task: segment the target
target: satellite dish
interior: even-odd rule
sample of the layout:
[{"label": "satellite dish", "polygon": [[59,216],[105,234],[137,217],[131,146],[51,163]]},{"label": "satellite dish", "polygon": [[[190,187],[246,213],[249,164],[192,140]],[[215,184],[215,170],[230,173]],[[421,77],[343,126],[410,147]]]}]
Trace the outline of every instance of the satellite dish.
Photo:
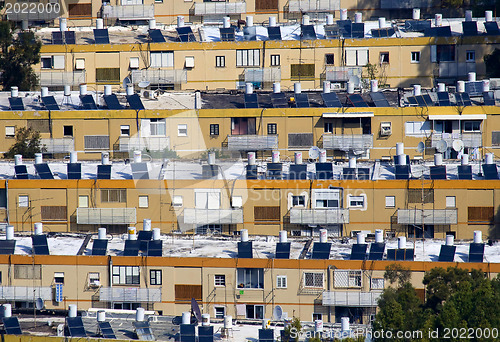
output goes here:
[{"label": "satellite dish", "polygon": [[45,309],[44,308],[44,302],[41,298],[37,298],[36,302],[35,306],[36,304],[36,309],[39,310]]},{"label": "satellite dish", "polygon": [[464,142],[461,140],[454,140],[452,144],[453,149],[457,152],[459,152],[463,151],[464,147]]},{"label": "satellite dish", "polygon": [[441,153],[443,153],[447,151],[448,145],[446,141],[444,140],[440,140],[436,145],[436,150]]},{"label": "satellite dish", "polygon": [[132,83],[131,82],[130,78],[129,77],[125,77],[122,83],[123,88],[126,89],[128,84]]},{"label": "satellite dish", "polygon": [[148,81],[142,81],[138,83],[138,87],[143,88],[145,88],[149,86],[150,84],[150,82]]},{"label": "satellite dish", "polygon": [[283,311],[281,307],[282,306],[276,305],[273,311],[273,316],[275,320],[281,320],[283,315]]},{"label": "satellite dish", "polygon": [[423,142],[419,142],[416,150],[417,152],[422,153],[425,151],[425,144]]},{"label": "satellite dish", "polygon": [[309,150],[309,157],[310,159],[314,159],[318,158],[320,153],[320,149],[316,146],[312,146]]}]

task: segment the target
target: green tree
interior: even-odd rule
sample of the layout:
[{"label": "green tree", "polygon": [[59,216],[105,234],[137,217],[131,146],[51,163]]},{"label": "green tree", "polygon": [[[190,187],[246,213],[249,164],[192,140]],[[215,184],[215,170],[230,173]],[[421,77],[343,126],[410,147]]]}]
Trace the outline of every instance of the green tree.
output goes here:
[{"label": "green tree", "polygon": [[33,32],[21,32],[14,38],[11,25],[6,20],[0,23],[0,82],[4,89],[9,89],[13,86],[17,86],[21,90],[32,90],[38,85],[38,78],[31,66],[40,62],[40,57],[41,41],[36,38]]},{"label": "green tree", "polygon": [[13,158],[17,154],[23,155],[24,158],[34,158],[36,153],[43,152],[44,148],[41,144],[40,133],[29,128],[22,127],[17,130],[15,137],[15,142],[4,155],[4,158]]},{"label": "green tree", "polygon": [[486,69],[486,74],[490,77],[500,77],[500,49],[496,49],[490,54],[486,55],[483,57]]}]

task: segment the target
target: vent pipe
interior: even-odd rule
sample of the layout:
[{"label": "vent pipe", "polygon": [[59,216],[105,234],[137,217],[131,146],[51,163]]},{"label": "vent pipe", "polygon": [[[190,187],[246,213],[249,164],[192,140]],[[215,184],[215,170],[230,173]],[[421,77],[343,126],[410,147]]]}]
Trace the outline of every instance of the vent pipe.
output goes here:
[{"label": "vent pipe", "polygon": [[42,153],[35,153],[35,158],[34,160],[35,164],[42,164],[43,162],[43,157]]},{"label": "vent pipe", "polygon": [[286,243],[287,241],[287,231],[281,230],[279,233],[279,242],[282,243]]},{"label": "vent pipe", "polygon": [[104,23],[102,18],[97,18],[96,21],[96,29],[104,29]]},{"label": "vent pipe", "polygon": [[371,92],[378,92],[378,80],[371,80],[370,83],[371,88]]},{"label": "vent pipe", "polygon": [[14,157],[15,166],[21,165],[23,164],[22,159],[22,155],[18,154],[17,153]]},{"label": "vent pipe", "polygon": [[104,95],[106,96],[108,96],[112,95],[112,86],[110,85],[104,85]]},{"label": "vent pipe", "polygon": [[360,232],[358,232],[357,235],[357,244],[365,244],[365,237],[364,233]]},{"label": "vent pipe", "polygon": [[469,155],[467,154],[462,154],[461,157],[461,165],[468,165],[469,163]]},{"label": "vent pipe", "polygon": [[255,165],[256,163],[256,152],[249,152],[248,151],[247,156],[248,165]]},{"label": "vent pipe", "polygon": [[18,87],[16,86],[12,86],[11,89],[11,97],[13,98],[17,98],[19,95]]},{"label": "vent pipe", "polygon": [[320,243],[326,243],[328,239],[327,230],[325,229],[320,229],[319,231]]},{"label": "vent pipe", "polygon": [[10,225],[9,224],[6,228],[6,240],[14,240],[14,226]]},{"label": "vent pipe", "polygon": [[476,82],[476,73],[474,72],[469,72],[468,75],[468,81],[471,82]]},{"label": "vent pipe", "polygon": [[149,26],[149,30],[153,30],[156,29],[156,19],[149,19],[149,23],[148,21]]},{"label": "vent pipe", "polygon": [[230,28],[231,24],[230,23],[230,17],[223,17],[223,28]]},{"label": "vent pipe", "polygon": [[272,16],[271,16],[269,18],[269,27],[275,27],[277,26],[276,21],[276,17]]},{"label": "vent pipe", "polygon": [[109,152],[102,152],[101,155],[101,164],[104,165],[109,165]]},{"label": "vent pipe", "polygon": [[73,304],[71,304],[67,307],[69,307],[68,313],[68,317],[73,318],[77,317],[77,305]]},{"label": "vent pipe", "polygon": [[328,14],[326,18],[326,25],[333,25],[334,23],[334,18],[333,14]]},{"label": "vent pipe", "polygon": [[131,226],[132,227],[128,227],[128,240],[137,240],[136,228]]},{"label": "vent pipe", "polygon": [[326,163],[327,161],[327,151],[325,149],[321,149],[319,153],[319,162],[322,163]]},{"label": "vent pipe", "polygon": [[294,93],[296,94],[300,94],[301,92],[301,84],[300,82],[296,82],[295,84],[294,82]]},{"label": "vent pipe", "polygon": [[485,21],[488,22],[492,22],[493,20],[493,12],[491,11],[485,11]]},{"label": "vent pipe", "polygon": [[340,20],[347,20],[348,16],[348,14],[347,9],[343,8],[344,9],[340,9]]},{"label": "vent pipe", "polygon": [[434,164],[437,166],[441,166],[443,162],[443,155],[441,153],[438,153],[434,154]]},{"label": "vent pipe", "polygon": [[246,17],[246,27],[250,27],[254,26],[253,23],[253,16],[249,15],[247,16]]},{"label": "vent pipe", "polygon": [[441,27],[442,25],[442,14],[435,14],[435,26],[437,27]]},{"label": "vent pipe", "polygon": [[99,228],[98,229],[98,239],[101,240],[106,240],[106,236],[107,234],[106,228],[101,228],[103,227]]},{"label": "vent pipe", "polygon": [[279,163],[280,161],[280,152],[278,151],[272,151],[272,163]]},{"label": "vent pipe", "polygon": [[184,16],[180,15],[178,16],[177,17],[177,26],[178,28],[186,26],[185,25],[185,21]]},{"label": "vent pipe", "polygon": [[45,97],[49,95],[48,87],[41,87],[41,97]]},{"label": "vent pipe", "polygon": [[457,81],[457,92],[460,93],[464,93],[465,91],[465,81]]},{"label": "vent pipe", "polygon": [[280,93],[281,91],[280,84],[279,82],[275,82],[274,84],[273,82],[273,93]]},{"label": "vent pipe", "polygon": [[144,308],[140,307],[136,309],[136,320],[137,322],[141,322],[145,320],[145,312]]},{"label": "vent pipe", "polygon": [[36,222],[34,225],[34,235],[42,235],[43,233],[43,224],[40,222]]},{"label": "vent pipe", "polygon": [[87,95],[87,84],[80,84],[79,88],[80,92],[80,96],[84,96]]},{"label": "vent pipe", "polygon": [[248,230],[246,229],[242,229],[240,232],[241,243],[242,242],[248,242]]},{"label": "vent pipe", "polygon": [[134,158],[134,163],[141,163],[142,161],[142,153],[141,151],[135,150],[134,153],[133,160]]},{"label": "vent pipe", "polygon": [[323,84],[323,93],[325,93],[326,94],[331,92],[331,86],[330,81],[324,81]]},{"label": "vent pipe", "polygon": [[75,151],[71,151],[70,154],[70,163],[77,163],[78,161],[78,153]]},{"label": "vent pipe", "polygon": [[482,80],[482,84],[483,92],[489,92],[490,90],[490,80],[488,79],[484,80]]},{"label": "vent pipe", "polygon": [[420,20],[420,9],[418,8],[414,8],[413,11],[412,19],[415,20]]},{"label": "vent pipe", "polygon": [[398,249],[406,249],[406,237],[404,236],[400,236],[402,237],[398,237]]},{"label": "vent pipe", "polygon": [[413,85],[413,95],[416,96],[420,96],[421,94],[421,86],[420,84],[417,84]]},{"label": "vent pipe", "polygon": [[143,219],[143,231],[151,231],[151,219]]},{"label": "vent pipe", "polygon": [[156,241],[160,240],[161,234],[160,228],[153,228],[152,231],[153,232],[152,237],[154,241]]},{"label": "vent pipe", "polygon": [[453,246],[454,244],[454,236],[452,235],[446,235],[446,245],[449,246]]},{"label": "vent pipe", "polygon": [[302,156],[302,152],[296,152],[295,151],[294,156],[295,165],[298,165],[302,164],[303,159]]},{"label": "vent pipe", "polygon": [[474,231],[474,243],[482,243],[482,231]]},{"label": "vent pipe", "polygon": [[362,13],[358,12],[356,13],[355,14],[355,23],[362,23]]},{"label": "vent pipe", "polygon": [[383,238],[383,230],[379,229],[378,228],[375,232],[375,243],[383,243],[384,239]]},{"label": "vent pipe", "polygon": [[97,313],[97,321],[100,322],[105,322],[106,318],[106,312],[103,310],[99,310]]},{"label": "vent pipe", "polygon": [[438,92],[445,92],[446,90],[446,85],[443,83],[438,83]]}]

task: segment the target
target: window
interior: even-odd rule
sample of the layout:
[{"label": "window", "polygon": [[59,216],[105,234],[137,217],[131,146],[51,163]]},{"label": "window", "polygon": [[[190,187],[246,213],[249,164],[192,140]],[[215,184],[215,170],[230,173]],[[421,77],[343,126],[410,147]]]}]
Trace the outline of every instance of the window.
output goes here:
[{"label": "window", "polygon": [[489,223],[493,221],[494,219],[494,207],[468,207],[468,220],[469,222],[480,223]]},{"label": "window", "polygon": [[68,14],[70,18],[81,17],[87,17],[91,18],[92,16],[92,5],[91,3],[81,4],[77,3],[75,4],[68,4]]},{"label": "window", "polygon": [[456,206],[456,197],[454,196],[446,196],[446,207],[449,208],[455,208]]},{"label": "window", "polygon": [[395,196],[386,196],[385,199],[385,204],[386,208],[394,208],[395,206]]},{"label": "window", "polygon": [[62,272],[55,272],[54,275],[54,283],[57,284],[64,284],[64,273]]},{"label": "window", "polygon": [[239,135],[256,134],[256,118],[244,118],[234,117],[236,118],[231,118],[231,134],[234,135]]},{"label": "window", "polygon": [[354,196],[348,195],[348,198],[349,208],[365,208],[366,196]]},{"label": "window", "polygon": [[101,192],[101,202],[106,203],[118,202],[119,203],[126,203],[127,198],[126,193],[126,189],[102,189]]},{"label": "window", "polygon": [[130,69],[138,69],[139,67],[139,57],[130,57],[129,65]]},{"label": "window", "polygon": [[231,203],[233,208],[240,208],[242,207],[243,201],[242,196],[234,196],[232,197],[232,201]]},{"label": "window", "polygon": [[41,265],[14,265],[14,279],[41,279]]},{"label": "window", "polygon": [[197,300],[201,300],[202,298],[202,285],[186,285],[176,284],[175,287],[175,299],[178,300],[185,301],[189,301],[193,298]]},{"label": "window", "polygon": [[146,195],[142,196],[139,196],[139,202],[138,200],[139,208],[148,208],[149,206],[148,196]]},{"label": "window", "polygon": [[430,121],[408,121],[406,122],[405,123],[405,133],[407,136],[424,137],[430,135],[431,131],[431,128]]},{"label": "window", "polygon": [[96,68],[96,82],[119,82],[120,80],[120,68]]},{"label": "window", "polygon": [[66,136],[73,137],[73,126],[63,126],[63,135]]},{"label": "window", "polygon": [[78,58],[76,59],[75,60],[75,70],[84,70],[85,68],[85,59],[83,58]]},{"label": "window", "polygon": [[41,68],[44,69],[52,69],[52,57],[41,57]]},{"label": "window", "polygon": [[246,305],[246,318],[249,319],[264,319],[264,306],[262,305]]},{"label": "window", "polygon": [[248,49],[243,50],[236,50],[236,66],[239,67],[253,67],[260,66],[260,50],[258,49]]},{"label": "window", "polygon": [[151,59],[150,64],[151,62],[151,67],[156,68],[160,68],[173,67],[174,65],[174,60],[173,51],[160,51],[158,52],[151,52],[150,55]]},{"label": "window", "polygon": [[210,124],[210,135],[213,136],[218,136],[219,134],[219,124]]},{"label": "window", "polygon": [[179,195],[174,195],[173,198],[172,205],[175,207],[182,207],[183,203],[183,197]]},{"label": "window", "polygon": [[426,203],[433,203],[434,201],[434,189],[424,189],[423,193],[421,189],[408,189],[408,203],[421,203],[422,201],[422,195],[423,197],[423,202]]},{"label": "window", "polygon": [[258,289],[264,289],[264,270],[261,268],[237,268],[237,288]]},{"label": "window", "polygon": [[333,123],[331,122],[325,122],[324,125],[324,133],[333,133]]},{"label": "window", "polygon": [[120,135],[123,136],[130,136],[130,126],[128,125],[121,125],[120,128]]},{"label": "window", "polygon": [[44,69],[65,69],[65,56],[44,56],[46,57],[41,57],[41,68]]},{"label": "window", "polygon": [[455,45],[431,45],[431,62],[450,62],[455,60]]},{"label": "window", "polygon": [[112,273],[112,279],[113,285],[140,285],[140,270],[139,266],[113,266]]},{"label": "window", "polygon": [[194,56],[186,56],[185,59],[185,67],[188,68],[194,68],[195,66],[195,60]]},{"label": "window", "polygon": [[333,65],[334,63],[334,54],[325,54],[325,64],[328,65]]},{"label": "window", "polygon": [[280,55],[271,55],[270,60],[270,65],[273,66],[280,66]]},{"label": "window", "polygon": [[109,136],[105,135],[91,135],[89,136],[84,136],[84,148],[87,150],[109,150]]},{"label": "window", "polygon": [[384,289],[384,278],[371,278],[371,289],[382,290]]},{"label": "window", "polygon": [[215,313],[215,318],[218,319],[223,319],[225,315],[225,308],[223,307],[214,307]]},{"label": "window", "polygon": [[276,224],[280,222],[280,207],[278,206],[254,206],[254,220],[256,224]]},{"label": "window", "polygon": [[99,286],[100,284],[100,277],[99,273],[95,272],[88,273],[89,285],[94,286]]},{"label": "window", "polygon": [[481,121],[463,121],[463,131],[466,132],[480,132],[481,130]]},{"label": "window", "polygon": [[18,198],[18,206],[21,207],[29,207],[29,196],[27,195],[19,195]]},{"label": "window", "polygon": [[369,50],[365,48],[361,49],[346,49],[345,54],[345,60],[346,66],[365,66],[369,61]]},{"label": "window", "polygon": [[380,52],[380,56],[379,61],[380,59],[380,64],[388,64],[389,62],[389,52]]},{"label": "window", "polygon": [[258,11],[274,11],[278,10],[278,0],[256,0],[255,3],[255,10]]},{"label": "window", "polygon": [[150,270],[150,285],[162,285],[162,270]]},{"label": "window", "polygon": [[155,0],[155,3],[163,3],[163,0]]},{"label": "window", "polygon": [[277,134],[277,124],[275,123],[269,123],[271,124],[267,124],[267,134],[269,135],[273,135]]},{"label": "window", "polygon": [[9,138],[11,137],[15,137],[15,126],[6,126],[5,129],[5,136]]},{"label": "window", "polygon": [[314,79],[315,75],[315,64],[291,64],[291,79],[294,80],[310,80]]},{"label": "window", "polygon": [[41,220],[44,221],[67,221],[67,207],[65,206],[41,206]]},{"label": "window", "polygon": [[314,138],[313,133],[289,133],[288,136],[288,146],[291,147],[308,147],[308,148],[313,145],[314,145]]},{"label": "window", "polygon": [[225,61],[225,56],[216,56],[216,59],[215,66],[220,68],[224,68],[226,66]]},{"label": "window", "polygon": [[207,190],[209,189],[195,189],[195,209],[220,209],[220,202],[221,204],[220,195],[220,190],[213,189]]},{"label": "window", "polygon": [[361,287],[362,283],[362,274],[360,270],[334,270],[334,287],[340,288]]},{"label": "window", "polygon": [[411,54],[411,63],[419,63],[420,61],[420,52],[418,51],[412,51]]},{"label": "window", "polygon": [[339,206],[340,195],[340,191],[335,189],[326,189],[318,190],[320,189],[313,191],[313,199],[314,199],[313,203],[315,204],[315,208],[338,208]]},{"label": "window", "polygon": [[85,195],[79,195],[78,201],[79,199],[78,207],[87,208],[89,207],[89,196]]},{"label": "window", "polygon": [[292,205],[295,206],[305,206],[305,196],[292,196]]},{"label": "window", "polygon": [[165,136],[166,134],[166,123],[165,119],[150,119],[150,135],[155,136]]},{"label": "window", "polygon": [[281,289],[287,288],[287,276],[279,275],[277,276],[276,287],[279,288],[283,288]]},{"label": "window", "polygon": [[225,286],[226,284],[225,279],[225,275],[215,275],[214,278],[214,285],[217,286]]},{"label": "window", "polygon": [[178,136],[181,137],[186,137],[188,135],[187,132],[187,124],[178,124]]},{"label": "window", "polygon": [[324,283],[323,278],[324,274],[323,273],[309,272],[305,272],[304,275],[304,287],[315,288],[323,288]]},{"label": "window", "polygon": [[475,62],[475,50],[467,50],[466,53],[466,62]]}]

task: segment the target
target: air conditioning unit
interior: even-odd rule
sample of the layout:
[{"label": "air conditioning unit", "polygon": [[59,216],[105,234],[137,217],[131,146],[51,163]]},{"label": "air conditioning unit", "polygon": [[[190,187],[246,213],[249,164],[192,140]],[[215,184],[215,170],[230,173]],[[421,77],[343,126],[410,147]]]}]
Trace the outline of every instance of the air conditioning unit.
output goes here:
[{"label": "air conditioning unit", "polygon": [[383,136],[390,136],[392,133],[392,127],[391,122],[381,122],[380,127],[380,135]]},{"label": "air conditioning unit", "polygon": [[341,90],[342,88],[340,83],[331,83],[331,85],[330,86],[332,90]]},{"label": "air conditioning unit", "polygon": [[99,287],[100,285],[100,281],[98,280],[93,280],[95,281],[91,281],[89,284],[90,287]]},{"label": "air conditioning unit", "polygon": [[148,99],[155,99],[156,97],[156,95],[154,91],[150,90],[142,90],[142,97]]}]

